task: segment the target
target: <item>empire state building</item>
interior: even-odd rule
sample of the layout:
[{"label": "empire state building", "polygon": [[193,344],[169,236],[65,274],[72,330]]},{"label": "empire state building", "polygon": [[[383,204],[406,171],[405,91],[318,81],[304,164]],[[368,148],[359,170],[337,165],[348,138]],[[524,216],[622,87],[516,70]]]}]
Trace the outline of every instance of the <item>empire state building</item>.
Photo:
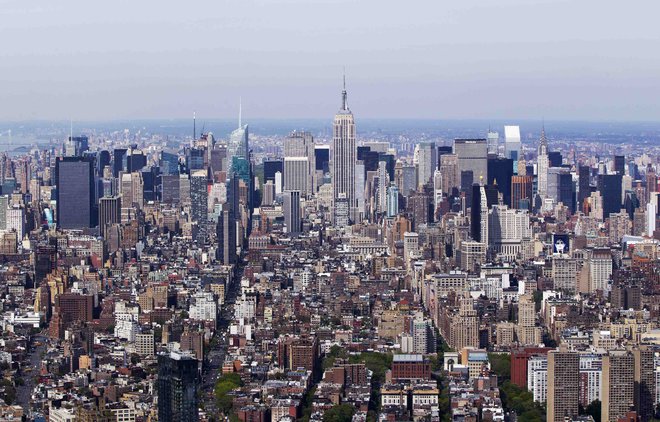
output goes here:
[{"label": "empire state building", "polygon": [[354,117],[347,104],[347,94],[344,77],[344,88],[342,92],[342,107],[335,116],[333,127],[333,140],[331,152],[331,172],[333,192],[333,200],[332,204],[333,222],[336,227],[345,227],[356,221],[357,210],[355,170],[356,166],[356,141]]}]

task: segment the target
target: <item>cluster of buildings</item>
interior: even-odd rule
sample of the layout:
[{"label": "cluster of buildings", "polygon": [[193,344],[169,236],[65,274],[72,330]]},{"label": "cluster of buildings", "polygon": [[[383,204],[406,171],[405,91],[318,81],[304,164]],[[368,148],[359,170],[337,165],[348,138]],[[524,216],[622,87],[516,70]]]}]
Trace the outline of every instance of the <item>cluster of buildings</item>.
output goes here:
[{"label": "cluster of buildings", "polygon": [[[275,141],[250,137],[243,122],[223,141],[206,132],[176,145],[155,136],[75,137],[21,156],[0,156],[0,328],[2,417],[57,421],[218,421],[227,417],[247,421],[327,420],[335,412],[357,421],[492,421],[515,420],[516,415],[501,392],[505,380],[529,391],[550,421],[589,420],[583,410],[600,401],[602,421],[651,420],[660,401],[660,300],[657,160],[630,146],[594,151],[579,141],[554,152],[543,129],[539,141],[523,139],[518,126],[505,126],[503,143],[491,130],[484,139],[456,139],[448,143],[359,141],[345,88],[329,139],[320,141],[310,132],[296,131]],[[493,356],[510,360],[511,373],[500,374],[492,363]]]}]

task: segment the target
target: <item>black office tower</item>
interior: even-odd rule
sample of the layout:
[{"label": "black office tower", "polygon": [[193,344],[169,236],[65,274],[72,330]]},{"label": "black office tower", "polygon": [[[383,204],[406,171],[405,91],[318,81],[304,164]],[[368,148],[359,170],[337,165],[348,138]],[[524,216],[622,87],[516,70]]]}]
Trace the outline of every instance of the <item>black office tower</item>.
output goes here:
[{"label": "black office tower", "polygon": [[619,174],[598,175],[598,190],[602,196],[603,208],[603,218],[608,218],[611,213],[617,213],[621,210],[622,196],[622,175]]},{"label": "black office tower", "polygon": [[504,204],[511,204],[511,183],[513,175],[513,160],[501,157],[488,159],[488,184],[496,186],[497,190],[502,194]]},{"label": "black office tower", "polygon": [[625,156],[621,155],[615,155],[614,158],[614,172],[618,174],[623,175],[625,174]]},{"label": "black office tower", "polygon": [[580,211],[584,205],[585,199],[589,197],[591,193],[590,184],[590,167],[586,166],[579,166],[578,175],[578,192],[577,196],[578,200],[577,203],[577,207]]},{"label": "black office tower", "polygon": [[94,184],[94,170],[92,161],[81,157],[60,157],[56,163],[56,179],[57,223],[59,228],[66,229],[81,229],[95,227],[97,219]]},{"label": "black office tower", "polygon": [[324,172],[325,173],[329,173],[329,148],[322,147],[316,146],[314,151],[315,155],[316,169]]},{"label": "black office tower", "polygon": [[548,159],[549,167],[561,167],[563,163],[563,158],[560,152],[558,151],[550,151],[552,152],[548,152]]},{"label": "black office tower", "polygon": [[126,170],[127,164],[127,149],[123,148],[117,148],[119,149],[114,149],[113,154],[113,176],[118,178],[119,173]]},{"label": "black office tower", "polygon": [[283,160],[266,160],[263,162],[264,172],[264,183],[270,180],[275,184],[275,175],[278,171],[283,176]]},{"label": "black office tower", "polygon": [[188,356],[172,353],[170,355],[158,355],[158,378],[157,382],[158,404],[158,422],[198,422],[198,400],[197,396],[198,378],[198,360]]}]

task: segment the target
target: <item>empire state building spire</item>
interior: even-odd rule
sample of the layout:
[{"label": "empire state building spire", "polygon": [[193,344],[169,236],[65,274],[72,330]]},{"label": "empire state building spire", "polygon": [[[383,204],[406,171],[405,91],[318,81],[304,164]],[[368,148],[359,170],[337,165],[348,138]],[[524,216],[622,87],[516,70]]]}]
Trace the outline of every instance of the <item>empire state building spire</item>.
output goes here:
[{"label": "empire state building spire", "polygon": [[347,112],[351,110],[348,109],[347,99],[346,82],[345,72],[344,70],[343,81],[342,100],[342,106],[341,111]]}]

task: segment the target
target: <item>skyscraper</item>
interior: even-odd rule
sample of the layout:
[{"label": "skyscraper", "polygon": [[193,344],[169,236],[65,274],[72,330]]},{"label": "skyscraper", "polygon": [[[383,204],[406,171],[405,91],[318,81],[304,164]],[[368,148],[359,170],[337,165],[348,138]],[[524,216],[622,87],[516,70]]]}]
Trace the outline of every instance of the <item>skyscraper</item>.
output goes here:
[{"label": "skyscraper", "polygon": [[104,197],[99,199],[99,223],[100,233],[103,237],[107,237],[107,230],[111,225],[120,223],[121,219],[121,196],[116,196],[114,197]]},{"label": "skyscraper", "polygon": [[355,191],[356,138],[354,117],[347,104],[347,95],[344,78],[344,88],[342,92],[342,107],[335,116],[333,127],[333,138],[331,164],[332,162],[333,211],[333,219],[336,226],[346,225],[346,219],[343,215],[345,206],[337,207],[338,198],[347,203],[349,221],[355,222],[357,211],[357,205]]},{"label": "skyscraper", "polygon": [[[306,185],[301,189],[295,190],[301,190],[301,194],[305,196],[313,194],[316,189],[316,171],[315,154],[314,139],[311,133],[307,132],[300,132],[294,131],[284,140],[284,145],[285,167],[287,158],[306,158]],[[284,174],[286,181],[286,168]]]},{"label": "skyscraper", "polygon": [[598,177],[598,189],[603,199],[603,218],[608,218],[611,213],[617,213],[621,210],[622,196],[622,178],[621,174],[600,174]]},{"label": "skyscraper", "polygon": [[548,370],[547,381],[548,385],[547,400],[547,422],[564,422],[566,417],[572,417],[578,415],[579,385],[579,353],[565,350],[548,352]]},{"label": "skyscraper", "polygon": [[521,155],[521,141],[520,130],[519,126],[505,126],[505,158],[512,159],[516,165]]},{"label": "skyscraper", "polygon": [[[473,183],[485,184],[488,180],[487,167],[487,141],[484,139],[454,139],[454,153],[458,158],[458,175],[462,175],[463,172],[471,171],[473,176]],[[460,187],[464,190],[471,188],[471,182],[468,186],[461,183]]]},{"label": "skyscraper", "polygon": [[491,154],[496,155],[498,154],[499,146],[499,133],[494,131],[489,130],[488,133],[487,137],[488,145],[488,152],[489,156]]},{"label": "skyscraper", "polygon": [[157,381],[158,403],[158,420],[162,422],[198,422],[198,400],[197,396],[198,378],[198,361],[192,357],[173,352],[168,355],[158,355],[158,377]]},{"label": "skyscraper", "polygon": [[284,200],[283,204],[285,225],[289,234],[296,235],[300,233],[302,228],[301,225],[300,202],[300,191],[284,191]]},{"label": "skyscraper", "polygon": [[438,167],[437,160],[437,149],[434,142],[424,142],[417,145],[415,149],[415,159],[418,169],[418,189],[426,185],[432,179],[434,172]]},{"label": "skyscraper", "polygon": [[537,161],[537,191],[542,202],[548,195],[548,172],[549,166],[548,149],[547,140],[544,127],[542,130],[538,148]]},{"label": "skyscraper", "polygon": [[191,212],[191,220],[197,222],[200,226],[206,223],[208,216],[208,197],[207,174],[203,169],[195,172],[191,175],[190,182]]},{"label": "skyscraper", "polygon": [[609,354],[603,357],[603,371],[601,417],[601,421],[606,422],[617,421],[627,413],[635,403],[634,391],[635,383],[635,363],[632,353],[625,351],[610,351]]},{"label": "skyscraper", "polygon": [[512,176],[511,183],[511,207],[518,209],[530,209],[533,190],[533,176],[523,175],[525,176]]},{"label": "skyscraper", "polygon": [[227,148],[227,162],[230,167],[233,165],[233,157],[240,157],[245,159],[249,159],[249,132],[247,124],[243,125],[242,122],[242,107],[239,105],[239,115],[238,128],[231,132]]},{"label": "skyscraper", "polygon": [[59,227],[63,229],[79,229],[95,227],[96,223],[96,215],[94,199],[94,177],[93,162],[80,157],[61,157],[56,164],[56,176],[57,192],[56,196],[57,206],[57,222]]}]

